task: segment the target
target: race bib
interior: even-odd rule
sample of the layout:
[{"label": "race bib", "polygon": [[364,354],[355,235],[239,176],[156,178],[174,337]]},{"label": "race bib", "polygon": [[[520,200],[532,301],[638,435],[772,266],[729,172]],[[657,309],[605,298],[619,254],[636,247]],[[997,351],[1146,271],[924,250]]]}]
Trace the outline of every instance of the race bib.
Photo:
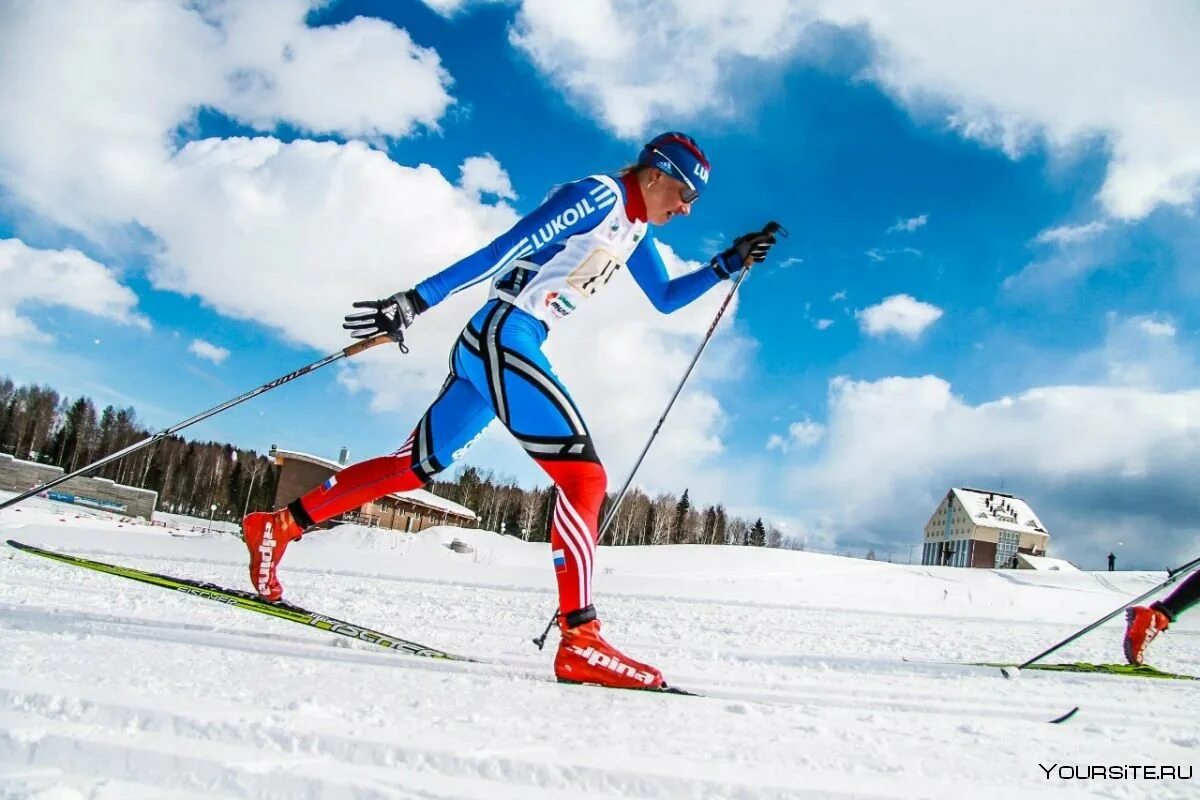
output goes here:
[{"label": "race bib", "polygon": [[584,296],[591,296],[610,280],[613,274],[624,265],[622,261],[609,252],[603,249],[597,249],[572,272],[567,276],[566,281],[571,287]]}]

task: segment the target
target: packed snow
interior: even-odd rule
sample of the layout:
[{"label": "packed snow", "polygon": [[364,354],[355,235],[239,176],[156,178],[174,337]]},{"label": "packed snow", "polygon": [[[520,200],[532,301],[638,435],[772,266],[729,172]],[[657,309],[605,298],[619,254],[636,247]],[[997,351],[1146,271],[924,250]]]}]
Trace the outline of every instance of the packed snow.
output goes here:
[{"label": "packed snow", "polygon": [[[491,663],[471,664],[416,658],[250,612],[66,565],[0,546],[0,797],[50,799],[303,798],[727,798],[1196,797],[1197,779],[1070,779],[1051,766],[1122,765],[1200,767],[1200,683],[1030,671],[1008,681],[994,669],[929,661],[1021,661],[1164,579],[1164,574],[966,570],[883,563],[802,552],[703,546],[600,548],[594,594],[608,636],[629,654],[659,666],[671,683],[709,695],[694,698],[558,685],[550,678],[555,634],[541,653],[531,643],[556,605],[548,547],[482,531],[438,527],[413,535],[344,525],[291,545],[279,571],[289,600],[320,612]],[[245,545],[222,525],[164,515],[156,526],[37,498],[0,513],[2,537],[146,570],[247,589]],[[1162,670],[1200,675],[1200,610],[1155,642],[1151,661]],[[1047,660],[1119,663],[1122,622],[1116,619]],[[1064,725],[1047,723],[1076,705],[1082,710]]]}]

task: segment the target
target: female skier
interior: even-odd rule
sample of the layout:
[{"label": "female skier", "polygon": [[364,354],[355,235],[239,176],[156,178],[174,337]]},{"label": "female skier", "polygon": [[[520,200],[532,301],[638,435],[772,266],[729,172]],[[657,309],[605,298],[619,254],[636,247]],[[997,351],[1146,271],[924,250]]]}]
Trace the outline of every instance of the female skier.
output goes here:
[{"label": "female skier", "polygon": [[688,214],[709,181],[710,163],[694,140],[679,132],[658,135],[643,147],[635,164],[614,175],[599,174],[568,183],[496,240],[410,289],[381,300],[354,303],[361,311],[347,315],[345,326],[358,339],[386,333],[403,345],[403,328],[448,296],[491,278],[489,299],[467,324],[453,348],[447,381],[404,445],[393,454],[353,464],[278,511],[249,514],[241,523],[250,556],[250,578],[261,597],[273,602],[283,595],[275,570],[288,544],[316,525],[384,495],[423,487],[497,417],[559,489],[550,535],[559,595],[557,622],[563,635],[553,665],[558,680],[631,688],[660,688],[665,685],[660,671],[627,657],[602,638],[591,595],[599,512],[606,491],[606,475],[579,410],[540,348],[551,327],[602,288],[623,265],[654,306],[664,314],[680,309],[752,262],[762,262],[776,239],[768,232],[744,234],[702,269],[670,279],[649,228]]}]

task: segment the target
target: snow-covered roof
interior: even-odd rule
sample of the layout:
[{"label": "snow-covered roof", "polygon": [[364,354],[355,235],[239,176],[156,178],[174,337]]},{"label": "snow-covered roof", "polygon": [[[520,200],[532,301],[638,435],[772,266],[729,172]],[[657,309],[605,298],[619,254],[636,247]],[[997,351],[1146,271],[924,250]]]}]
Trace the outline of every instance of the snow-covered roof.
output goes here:
[{"label": "snow-covered roof", "polygon": [[[424,489],[417,489],[393,493],[387,496],[408,501],[420,505],[475,520],[477,516],[474,511],[460,504],[450,501]],[[336,461],[305,453],[275,448],[275,455],[315,464],[327,467],[336,473],[341,471],[345,467]]]},{"label": "snow-covered roof", "polygon": [[1035,556],[1018,552],[1016,555],[1018,562],[1022,562],[1027,566],[1032,569],[1040,571],[1050,571],[1079,572],[1078,568],[1069,562],[1064,560],[1050,557]]},{"label": "snow-covered roof", "polygon": [[1004,493],[963,487],[951,490],[976,525],[1025,533],[1047,533],[1028,504],[1020,498]]}]

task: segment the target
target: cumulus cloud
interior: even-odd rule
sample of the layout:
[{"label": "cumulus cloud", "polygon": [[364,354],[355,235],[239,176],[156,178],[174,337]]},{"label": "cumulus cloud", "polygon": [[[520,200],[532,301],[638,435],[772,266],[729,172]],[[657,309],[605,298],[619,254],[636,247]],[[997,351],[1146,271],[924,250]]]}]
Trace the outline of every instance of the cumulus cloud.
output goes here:
[{"label": "cumulus cloud", "polygon": [[302,129],[351,136],[402,136],[419,127],[433,128],[450,103],[449,79],[434,52],[416,46],[406,32],[382,21],[359,18],[340,26],[312,29],[303,20],[313,5],[305,0],[213,3],[170,2],[128,3],[113,0],[66,0],[56,3],[6,4],[0,11],[0,107],[5,108],[5,124],[0,127],[0,180],[18,200],[50,220],[94,236],[137,220],[146,196],[160,193],[169,175],[176,134],[185,132],[198,107],[214,108],[264,130],[284,122]]},{"label": "cumulus cloud", "polygon": [[[1058,554],[1096,561],[1089,548],[1104,547],[1109,534],[1131,535],[1148,508],[1153,508],[1155,552],[1140,554],[1142,564],[1182,557],[1191,540],[1190,527],[1200,506],[1187,486],[1200,454],[1200,391],[1189,390],[1170,392],[1129,387],[1047,386],[976,405],[965,401],[941,378],[930,375],[863,381],[840,378],[831,381],[824,452],[817,462],[790,471],[787,491],[808,499],[808,517],[820,521],[825,539],[849,542],[859,537],[907,543],[920,542],[921,528],[943,493],[952,486],[975,485],[998,488],[1002,477],[1009,489],[1028,499],[1052,533],[1052,546]],[[1152,497],[1162,500],[1161,508],[1148,503]]]},{"label": "cumulus cloud", "polygon": [[680,0],[653,3],[624,0],[579,0],[568,4],[550,0],[524,0],[509,38],[566,94],[620,136],[634,140],[660,121],[694,118],[702,113],[730,115],[735,108],[727,75],[740,62],[759,62],[779,57],[793,47],[812,14],[807,5],[775,0],[749,6],[723,0],[699,4]]},{"label": "cumulus cloud", "polygon": [[137,298],[134,292],[122,284],[115,272],[74,249],[46,250],[31,248],[18,239],[0,239],[0,283],[5,289],[0,295],[0,339],[9,341],[52,341],[53,335],[39,328],[22,310],[40,307],[62,307],[76,310],[118,322],[149,329],[149,322],[135,311]]},{"label": "cumulus cloud", "polygon": [[809,418],[789,424],[787,435],[771,434],[768,439],[766,447],[769,450],[779,450],[786,453],[792,446],[810,447],[820,442],[826,432],[824,426],[809,419]]},{"label": "cumulus cloud", "polygon": [[479,197],[485,194],[491,194],[500,199],[513,200],[517,199],[508,175],[496,159],[489,154],[484,156],[475,156],[467,158],[461,166],[461,175],[460,184],[465,191]]},{"label": "cumulus cloud", "polygon": [[1200,50],[1194,46],[1200,27],[1200,7],[1189,0],[1168,0],[1150,5],[1116,2],[1051,4],[1030,0],[984,6],[951,2],[886,2],[882,0],[774,0],[753,4],[724,0],[698,4],[681,0],[582,0],[568,5],[550,0],[524,0],[512,32],[512,42],[569,97],[619,135],[633,139],[666,122],[747,113],[747,94],[739,89],[739,65],[766,66],[811,48],[814,21],[865,32],[875,46],[864,77],[875,82],[921,120],[933,120],[1017,158],[1038,143],[1065,152],[1083,143],[1103,142],[1111,158],[1099,198],[1107,213],[1126,220],[1143,217],[1157,206],[1191,204],[1200,185],[1200,106],[1193,101]]},{"label": "cumulus cloud", "polygon": [[229,350],[200,339],[195,339],[190,343],[188,351],[200,358],[210,361],[215,364],[220,364],[224,362],[230,354]]},{"label": "cumulus cloud", "polygon": [[912,232],[927,224],[928,218],[928,214],[922,214],[915,217],[904,219],[897,219],[897,222],[887,229],[886,233]]},{"label": "cumulus cloud", "polygon": [[890,296],[879,303],[856,313],[861,328],[867,335],[878,337],[892,333],[914,340],[943,315],[943,311],[935,306],[918,300],[906,294]]},{"label": "cumulus cloud", "polygon": [[834,324],[834,320],[823,318],[815,321],[814,326],[819,330],[826,330]]}]

